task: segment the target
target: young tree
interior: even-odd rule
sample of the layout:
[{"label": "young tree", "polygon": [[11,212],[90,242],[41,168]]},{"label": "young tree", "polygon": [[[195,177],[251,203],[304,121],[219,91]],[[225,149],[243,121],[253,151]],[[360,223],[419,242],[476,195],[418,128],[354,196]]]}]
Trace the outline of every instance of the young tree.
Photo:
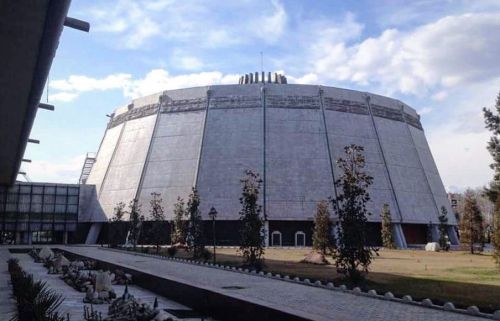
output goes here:
[{"label": "young tree", "polygon": [[164,209],[162,205],[163,200],[160,193],[153,192],[151,194],[152,198],[150,201],[151,210],[150,208],[151,219],[153,224],[151,230],[151,235],[155,245],[156,245],[156,253],[159,253],[160,245],[164,235],[165,231],[165,227],[163,223],[165,222],[165,218]]},{"label": "young tree", "polygon": [[494,215],[493,238],[492,236],[493,244],[493,257],[498,267],[500,268],[500,202],[499,198],[500,186],[500,91],[496,100],[494,111],[483,107],[483,112],[485,120],[486,128],[492,132],[492,135],[488,143],[487,148],[493,158],[493,162],[490,166],[494,171],[494,176],[489,188],[486,189],[486,193],[490,199],[495,205]]},{"label": "young tree", "polygon": [[239,200],[243,208],[239,211],[241,226],[240,235],[240,246],[239,251],[242,255],[246,264],[253,266],[261,265],[264,252],[265,233],[264,228],[266,218],[265,215],[261,215],[262,207],[257,203],[262,181],[257,173],[250,170],[245,170],[245,178],[240,181],[243,185],[242,190],[242,195]]},{"label": "young tree", "polygon": [[464,208],[463,212],[462,219],[460,223],[460,240],[463,244],[467,244],[470,249],[470,253],[473,254],[474,252],[474,243],[480,242],[481,244],[483,235],[482,220],[482,216],[476,200],[474,196],[470,190],[467,190],[465,196]]},{"label": "young tree", "polygon": [[433,242],[432,230],[433,224],[432,226],[432,221],[429,221],[428,225],[427,223],[426,235],[426,239],[427,243]]},{"label": "young tree", "polygon": [[448,240],[448,222],[447,211],[446,209],[443,205],[441,208],[441,213],[438,217],[439,223],[439,242],[440,248],[446,251],[450,250],[449,249]]},{"label": "young tree", "polygon": [[113,247],[115,247],[117,243],[117,238],[119,234],[119,228],[125,214],[126,214],[125,208],[126,204],[122,202],[119,202],[114,208],[114,216],[109,220],[108,229],[108,246]]},{"label": "young tree", "polygon": [[329,212],[328,207],[329,206],[328,202],[323,200],[317,204],[317,211],[314,218],[313,245],[313,249],[319,252],[324,255],[331,253],[334,247],[334,238],[332,232],[332,223]]},{"label": "young tree", "polygon": [[382,219],[381,230],[381,234],[383,246],[388,249],[394,249],[395,247],[393,236],[392,228],[393,228],[392,224],[392,220],[390,211],[389,206],[388,204],[384,204],[383,207],[381,214]]},{"label": "young tree", "polygon": [[205,247],[205,241],[203,227],[203,223],[200,211],[199,210],[200,200],[196,188],[192,187],[192,193],[190,194],[186,209],[189,220],[187,240],[188,250],[193,252],[193,258],[200,258],[203,256]]},{"label": "young tree", "polygon": [[337,228],[338,226],[337,245],[333,256],[335,260],[337,272],[348,276],[350,280],[356,283],[362,278],[360,267],[363,271],[368,272],[368,268],[377,252],[375,248],[366,246],[367,240],[367,216],[371,214],[366,210],[366,204],[370,199],[367,189],[373,183],[373,178],[364,172],[365,163],[365,159],[363,155],[364,148],[356,145],[351,145],[344,148],[345,154],[345,158],[339,158],[336,165],[341,169],[342,175],[335,183],[338,191],[340,191],[336,202],[332,202],[338,215]]},{"label": "young tree", "polygon": [[129,204],[129,240],[132,242],[134,250],[135,251],[140,235],[144,218],[141,214],[141,206],[138,201],[135,197]]},{"label": "young tree", "polygon": [[172,245],[177,244],[185,244],[186,242],[187,227],[185,217],[187,216],[184,202],[182,198],[178,197],[175,205],[174,206],[174,219],[172,222],[173,230],[171,234],[171,241]]},{"label": "young tree", "polygon": [[493,218],[492,234],[491,237],[493,248],[493,258],[497,266],[500,267],[500,196],[496,201],[495,206],[495,210]]}]

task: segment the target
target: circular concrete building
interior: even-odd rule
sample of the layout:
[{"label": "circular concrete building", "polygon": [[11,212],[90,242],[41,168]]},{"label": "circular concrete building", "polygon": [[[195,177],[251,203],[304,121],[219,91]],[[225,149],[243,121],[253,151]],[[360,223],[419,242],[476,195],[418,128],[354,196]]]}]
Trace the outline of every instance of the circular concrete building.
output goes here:
[{"label": "circular concrete building", "polygon": [[[380,212],[384,203],[390,204],[396,240],[400,247],[425,243],[429,222],[436,237],[439,211],[443,205],[452,214],[447,196],[423,131],[419,116],[414,109],[398,100],[374,94],[325,86],[288,84],[285,77],[276,74],[266,79],[257,73],[243,76],[237,85],[221,85],[173,90],[133,100],[129,105],[115,110],[111,117],[86,183],[96,187],[88,196],[88,206],[79,221],[103,222],[112,217],[115,204],[138,198],[143,205],[143,213],[148,214],[151,192],[161,193],[167,217],[172,219],[174,203],[179,196],[186,200],[193,185],[199,190],[202,215],[208,220],[207,214],[212,206],[217,209],[217,239],[220,244],[236,244],[238,237],[239,200],[244,170],[251,169],[260,174],[263,182],[260,200],[268,220],[266,225],[269,245],[310,245],[317,202],[336,196],[333,181],[341,175],[334,162],[343,154],[344,145],[355,144],[364,146],[368,172],[375,178],[369,191],[371,196],[369,209],[373,214],[369,218],[375,244],[379,238]],[[449,215],[450,239],[456,243],[455,216]]]}]

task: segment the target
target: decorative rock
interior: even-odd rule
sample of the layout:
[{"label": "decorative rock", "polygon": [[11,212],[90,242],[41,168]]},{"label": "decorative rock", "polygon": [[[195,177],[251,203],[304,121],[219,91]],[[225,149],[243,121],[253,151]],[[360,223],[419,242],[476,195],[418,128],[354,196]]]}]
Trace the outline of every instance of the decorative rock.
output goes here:
[{"label": "decorative rock", "polygon": [[322,282],[318,280],[319,281],[317,281],[313,284],[317,286],[322,286]]},{"label": "decorative rock", "polygon": [[338,287],[342,290],[347,290],[347,286],[343,284]]},{"label": "decorative rock", "polygon": [[333,283],[332,282],[328,282],[326,286],[329,288],[334,288],[335,287]]},{"label": "decorative rock", "polygon": [[276,274],[275,277],[277,278],[281,278],[281,275],[280,274]]},{"label": "decorative rock", "polygon": [[311,251],[310,253],[305,256],[305,258],[300,262],[303,263],[307,263],[320,265],[324,265],[329,264],[324,255],[316,251]]},{"label": "decorative rock", "polygon": [[310,280],[306,278],[306,279],[303,280],[304,283],[309,284],[312,282]]},{"label": "decorative rock", "polygon": [[467,309],[468,312],[472,314],[480,314],[480,311],[478,307],[476,306],[469,306]]},{"label": "decorative rock", "polygon": [[268,277],[272,277],[274,275],[270,272],[268,272],[267,275]]},{"label": "decorative rock", "polygon": [[368,293],[369,295],[376,296],[377,295],[377,291],[373,289],[371,290],[369,290]]},{"label": "decorative rock", "polygon": [[99,272],[96,276],[95,285],[95,289],[97,292],[106,291],[113,291],[110,275],[108,271],[104,272]]},{"label": "decorative rock", "polygon": [[290,280],[290,277],[287,275],[286,274],[283,278],[286,280]]},{"label": "decorative rock", "polygon": [[111,292],[105,291],[100,291],[102,292],[98,292],[98,298],[104,300],[105,300],[109,299],[110,295],[108,294]]},{"label": "decorative rock", "polygon": [[430,299],[426,298],[427,299],[422,300],[421,304],[424,306],[425,306],[429,307],[433,305],[432,301]]},{"label": "decorative rock", "polygon": [[258,272],[256,270],[252,270],[251,273],[252,274],[256,274]]},{"label": "decorative rock", "polygon": [[414,300],[413,299],[410,295],[406,295],[402,297],[402,300],[406,302],[410,302]]},{"label": "decorative rock", "polygon": [[262,271],[258,273],[260,274],[258,275],[264,276],[265,274],[266,273]]},{"label": "decorative rock", "polygon": [[455,310],[455,307],[453,303],[451,302],[446,302],[443,306],[444,309],[449,311],[454,310]]},{"label": "decorative rock", "polygon": [[300,282],[300,278],[299,277],[295,277],[293,280],[297,282]]},{"label": "decorative rock", "polygon": [[45,247],[42,248],[38,254],[38,255],[41,259],[46,260],[51,258],[54,257],[54,253],[50,248],[45,246]]},{"label": "decorative rock", "polygon": [[394,297],[393,293],[389,292],[386,292],[384,295],[385,298],[389,299],[393,299]]},{"label": "decorative rock", "polygon": [[355,287],[354,289],[353,287],[353,292],[359,293],[363,292],[362,291],[360,287]]},{"label": "decorative rock", "polygon": [[165,311],[163,310],[159,310],[157,314],[155,316],[151,321],[168,321],[172,320],[171,316]]},{"label": "decorative rock", "polygon": [[440,250],[440,248],[439,243],[435,242],[428,242],[425,247],[425,251],[431,251],[436,252]]},{"label": "decorative rock", "polygon": [[59,255],[53,262],[53,265],[56,272],[61,272],[63,267],[63,266],[67,267],[70,265],[70,261],[63,255]]}]

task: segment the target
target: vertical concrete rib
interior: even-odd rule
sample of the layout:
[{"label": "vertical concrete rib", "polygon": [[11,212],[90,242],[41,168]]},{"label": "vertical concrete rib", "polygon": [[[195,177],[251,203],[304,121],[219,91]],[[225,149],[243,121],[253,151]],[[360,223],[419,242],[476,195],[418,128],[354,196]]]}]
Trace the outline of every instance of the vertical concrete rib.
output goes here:
[{"label": "vertical concrete rib", "polygon": [[366,93],[365,96],[366,103],[368,108],[373,127],[379,148],[385,169],[391,190],[391,193],[394,199],[400,219],[401,224],[403,221],[402,215],[398,200],[396,195],[388,166],[383,148],[378,131],[376,123],[374,118],[370,101],[370,97],[368,93]]},{"label": "vertical concrete rib", "polygon": [[432,196],[432,199],[437,211],[437,216],[439,216],[440,210],[438,205],[431,187],[427,173],[424,167],[419,153],[412,134],[404,114],[404,105],[401,105],[401,110],[400,108],[402,118],[406,125],[407,130],[416,153],[418,162],[419,162],[421,169],[423,170],[426,183]]},{"label": "vertical concrete rib", "polygon": [[97,197],[97,199],[100,199],[101,194],[108,175],[109,171],[114,159],[123,134],[125,128],[128,122],[126,121],[125,121],[122,126],[119,136],[113,149],[113,152],[107,167],[106,168],[105,174],[101,183]]},{"label": "vertical concrete rib", "polygon": [[261,93],[262,111],[263,123],[262,121],[263,131],[263,171],[262,175],[263,185],[263,213],[265,218],[267,218],[267,199],[266,192],[267,188],[266,171],[266,119],[266,91],[265,82],[262,88],[261,86]]},{"label": "vertical concrete rib", "polygon": [[335,199],[335,203],[337,203],[338,196],[336,187],[335,182],[334,163],[332,157],[332,152],[331,150],[329,137],[325,111],[324,107],[323,96],[323,90],[320,85],[319,90],[320,105],[321,109],[322,117],[325,133],[326,142],[329,161],[331,173],[333,184],[334,195]]},{"label": "vertical concrete rib", "polygon": [[206,133],[206,129],[208,120],[209,112],[209,108],[211,93],[210,87],[208,87],[206,94],[207,99],[206,106],[205,116],[201,134],[200,144],[198,157],[193,185],[193,187],[197,188],[198,186],[198,179],[202,156],[204,144],[204,140]]},{"label": "vertical concrete rib", "polygon": [[160,119],[162,104],[163,99],[163,95],[160,95],[158,105],[158,109],[156,117],[155,122],[148,147],[148,151],[147,151],[140,177],[136,192],[134,198],[134,199],[138,199],[141,193],[145,177],[149,163],[150,156],[152,152],[152,148],[155,137],[156,137],[157,129]]}]

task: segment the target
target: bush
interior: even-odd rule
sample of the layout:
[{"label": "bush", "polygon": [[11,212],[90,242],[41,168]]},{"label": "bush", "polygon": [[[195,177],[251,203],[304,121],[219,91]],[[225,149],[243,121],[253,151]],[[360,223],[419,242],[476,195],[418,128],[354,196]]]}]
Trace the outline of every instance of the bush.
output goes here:
[{"label": "bush", "polygon": [[173,256],[174,258],[177,253],[177,247],[173,246],[171,246],[167,248],[167,252],[168,256],[172,258]]},{"label": "bush", "polygon": [[11,280],[14,296],[17,301],[18,312],[16,316],[10,320],[17,321],[65,321],[64,317],[59,316],[56,310],[64,300],[61,294],[56,293],[48,288],[46,283],[41,281],[34,281],[33,276],[25,273],[20,266],[17,259],[10,259],[8,262],[8,269],[11,275]]},{"label": "bush", "polygon": [[204,248],[201,253],[200,257],[203,261],[207,261],[211,259],[212,255],[212,254],[208,249]]}]

